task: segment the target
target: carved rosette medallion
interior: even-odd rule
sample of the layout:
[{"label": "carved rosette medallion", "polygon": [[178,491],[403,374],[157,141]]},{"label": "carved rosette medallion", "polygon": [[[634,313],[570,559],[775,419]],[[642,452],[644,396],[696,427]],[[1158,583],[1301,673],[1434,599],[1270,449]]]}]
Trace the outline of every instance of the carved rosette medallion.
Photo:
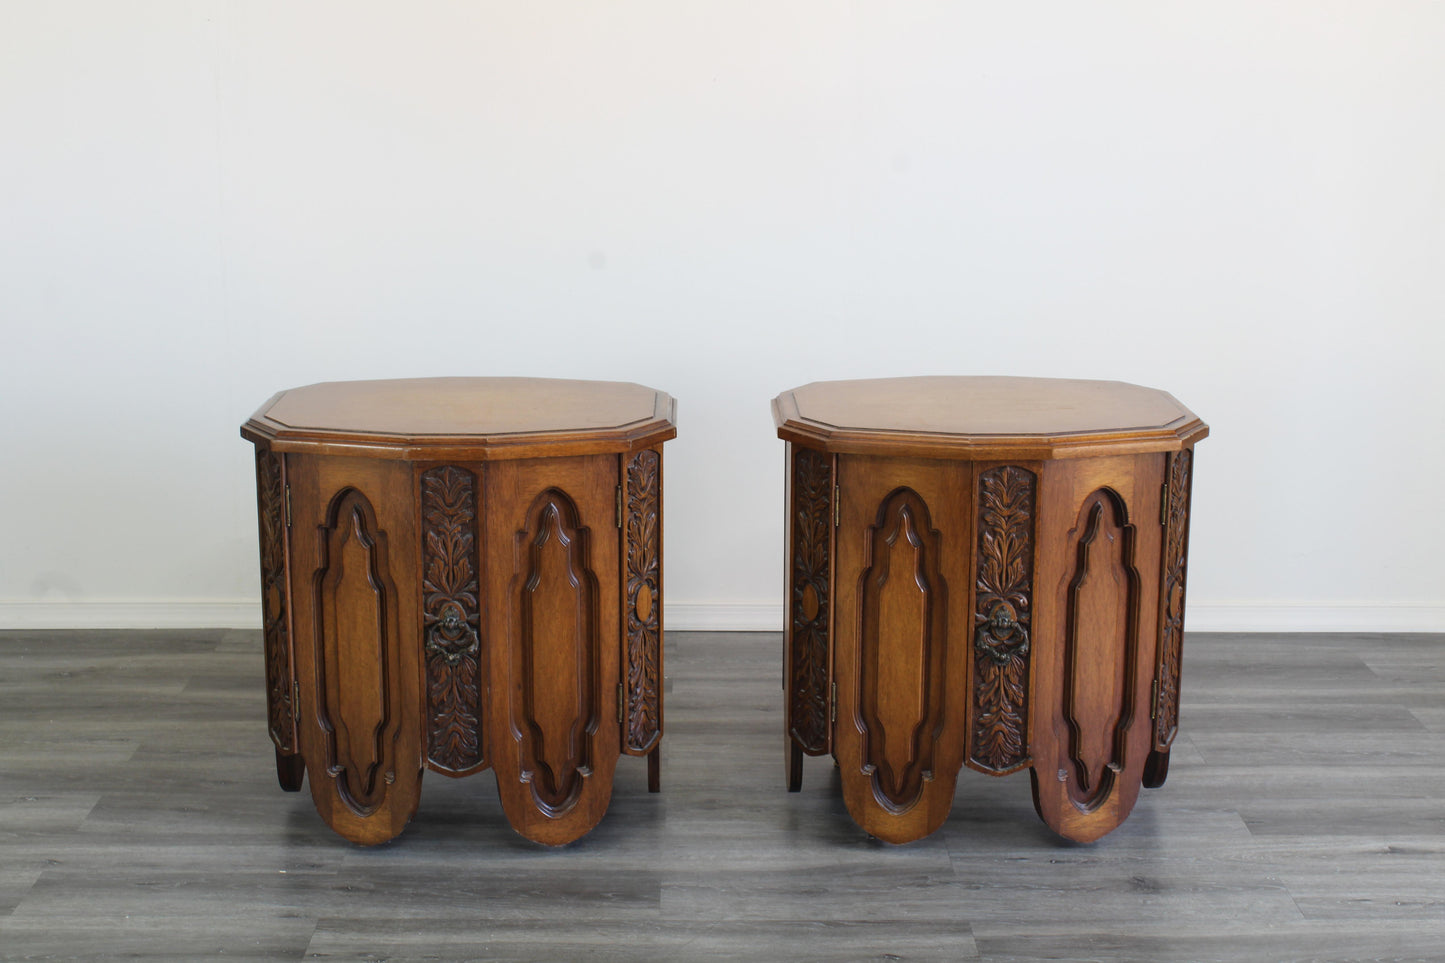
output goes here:
[{"label": "carved rosette medallion", "polygon": [[661,735],[662,727],[660,690],[661,676],[660,457],[656,451],[646,450],[637,453],[628,463],[626,471],[626,673],[627,725],[624,733],[625,747],[630,752],[644,753],[651,750]]},{"label": "carved rosette medallion", "polygon": [[1029,682],[1035,474],[1016,466],[1001,466],[984,471],[980,476],[974,646],[973,722],[968,764],[987,773],[1004,774],[1029,765],[1028,742],[1028,686]]},{"label": "carved rosette medallion", "polygon": [[791,663],[788,674],[788,714],[791,738],[804,750],[815,755],[826,751],[828,739],[828,680],[830,541],[833,512],[833,484],[831,458],[827,454],[806,448],[795,448],[792,469],[792,530],[790,590]]},{"label": "carved rosette medallion", "polygon": [[428,761],[443,772],[465,772],[483,765],[480,713],[480,622],[476,540],[476,482],[472,473],[459,467],[446,466],[430,469],[421,475],[422,514],[423,630],[427,685]]},{"label": "carved rosette medallion", "polygon": [[1168,468],[1168,499],[1164,539],[1161,620],[1155,713],[1154,748],[1161,751],[1168,749],[1177,734],[1184,614],[1190,484],[1192,472],[1192,449],[1186,448],[1171,456]]},{"label": "carved rosette medallion", "polygon": [[294,691],[286,578],[285,540],[286,534],[284,482],[281,457],[263,446],[256,449],[256,464],[259,506],[261,578],[263,614],[263,632],[267,683],[269,732],[277,748],[284,753],[296,753]]}]

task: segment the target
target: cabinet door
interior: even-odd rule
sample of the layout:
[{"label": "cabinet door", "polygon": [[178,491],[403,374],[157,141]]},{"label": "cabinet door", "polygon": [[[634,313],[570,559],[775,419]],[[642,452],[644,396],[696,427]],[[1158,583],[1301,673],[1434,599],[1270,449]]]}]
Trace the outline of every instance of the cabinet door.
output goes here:
[{"label": "cabinet door", "polygon": [[411,468],[407,462],[291,454],[286,461],[292,496],[292,594],[296,633],[296,668],[301,696],[298,732],[312,794],[320,814],[335,831],[356,842],[372,844],[396,837],[417,809],[421,777],[418,615],[415,594],[416,543]]},{"label": "cabinet door", "polygon": [[1151,690],[1156,650],[1161,531],[1160,502],[1164,455],[1145,455],[1047,462],[1041,487],[1037,594],[1034,618],[1033,778],[1035,803],[1041,817],[1055,831],[1078,842],[1095,840],[1124,822],[1136,800],[1152,745]]},{"label": "cabinet door", "polygon": [[918,839],[939,828],[950,812],[957,775],[963,761],[971,630],[969,575],[972,493],[970,467],[967,463],[840,455],[836,466],[840,495],[836,566],[836,718],[834,736],[845,802],[856,823],[873,835],[893,843]]},{"label": "cabinet door", "polygon": [[499,461],[488,465],[485,477],[487,640],[491,684],[489,708],[490,754],[504,809],[513,827],[531,840],[556,845],[576,839],[596,825],[607,808],[619,745],[619,618],[617,498],[618,458],[607,456]]}]

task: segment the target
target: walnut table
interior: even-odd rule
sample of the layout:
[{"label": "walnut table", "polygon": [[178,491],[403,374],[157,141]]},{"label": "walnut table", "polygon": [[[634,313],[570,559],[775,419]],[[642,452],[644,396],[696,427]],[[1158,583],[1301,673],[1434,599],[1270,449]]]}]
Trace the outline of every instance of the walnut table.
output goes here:
[{"label": "walnut table", "polygon": [[564,844],[591,830],[607,809],[618,754],[647,755],[650,790],[657,791],[661,719],[661,444],[676,435],[673,398],[634,384],[511,378],[449,378],[318,384],[280,392],[240,429],[256,450],[269,723],[282,787],[296,792],[306,776],[322,819],[345,838],[368,845],[397,836],[417,809],[423,769],[458,777],[493,768],[506,816],[521,835],[546,844]]},{"label": "walnut table", "polygon": [[1208,427],[1167,393],[1124,383],[993,377],[924,377],[815,383],[786,392],[772,402],[779,436],[789,443],[785,681],[790,790],[801,787],[802,754],[832,754],[839,765],[845,804],[862,829],[889,842],[913,841],[934,831],[947,819],[961,766],[998,776],[1030,768],[1036,810],[1050,828],[1071,840],[1092,841],[1117,827],[1131,811],[1141,785],[1162,786],[1177,725],[1192,452]]}]

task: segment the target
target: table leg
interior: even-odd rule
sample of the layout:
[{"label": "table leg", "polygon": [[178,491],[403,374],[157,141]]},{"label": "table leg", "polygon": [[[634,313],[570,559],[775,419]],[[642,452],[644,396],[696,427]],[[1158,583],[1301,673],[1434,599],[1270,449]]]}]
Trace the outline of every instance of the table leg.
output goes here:
[{"label": "table leg", "polygon": [[803,751],[792,738],[786,738],[788,757],[788,792],[800,792],[802,781]]},{"label": "table leg", "polygon": [[660,793],[660,788],[660,744],[647,754],[648,778],[648,793]]},{"label": "table leg", "polygon": [[281,788],[288,792],[297,792],[302,788],[305,772],[304,760],[300,754],[284,754],[277,748],[275,754],[278,780]]},{"label": "table leg", "polygon": [[1162,787],[1166,780],[1169,766],[1170,750],[1152,750],[1147,758],[1142,783],[1144,787],[1153,789]]},{"label": "table leg", "polygon": [[1154,737],[1152,685],[1156,671],[1159,545],[1162,528],[1143,522],[1157,518],[1161,462],[1154,456],[1135,456],[1088,469],[1085,460],[1053,462],[1045,474],[1039,517],[1075,518],[1073,528],[1041,526],[1035,584],[1055,587],[1033,607],[1032,668],[1034,672],[1030,712],[1034,800],[1039,815],[1054,832],[1076,842],[1093,842],[1122,825],[1137,801]]}]

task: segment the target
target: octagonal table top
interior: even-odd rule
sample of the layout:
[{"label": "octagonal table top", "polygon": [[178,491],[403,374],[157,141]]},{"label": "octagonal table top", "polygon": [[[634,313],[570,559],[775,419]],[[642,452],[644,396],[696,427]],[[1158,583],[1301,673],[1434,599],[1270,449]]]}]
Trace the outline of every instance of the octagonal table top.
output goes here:
[{"label": "octagonal table top", "polygon": [[327,382],[284,390],[275,395],[242,426],[241,436],[283,452],[306,452],[420,460],[443,459],[481,460],[633,451],[676,437],[675,400],[664,392],[633,383],[514,377],[448,377],[436,378]]},{"label": "octagonal table top", "polygon": [[970,459],[1048,459],[1178,450],[1208,436],[1208,426],[1165,391],[1122,382],[993,376],[925,376],[917,377],[815,382],[781,393],[772,403],[779,438],[810,447],[833,452]]}]

